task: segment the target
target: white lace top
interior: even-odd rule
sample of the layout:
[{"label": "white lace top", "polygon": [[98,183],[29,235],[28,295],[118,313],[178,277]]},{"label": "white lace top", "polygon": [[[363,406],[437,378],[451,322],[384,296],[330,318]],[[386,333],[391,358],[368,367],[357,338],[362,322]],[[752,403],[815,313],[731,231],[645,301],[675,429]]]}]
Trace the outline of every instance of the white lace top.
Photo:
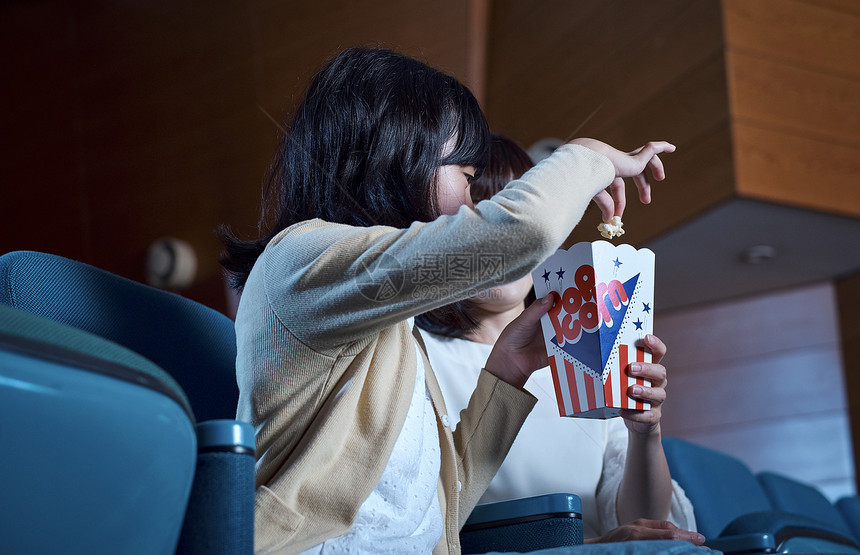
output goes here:
[{"label": "white lace top", "polygon": [[[534,372],[525,388],[539,400],[522,427],[506,458],[480,502],[490,502],[557,492],[578,494],[582,500],[584,538],[594,538],[618,526],[615,501],[623,475],[627,449],[627,429],[622,419],[598,420],[559,417],[549,367]],[[492,347],[488,345],[466,340],[440,337],[422,330],[430,361],[443,393],[451,418],[459,422],[459,412],[465,408]],[[683,529],[696,530],[692,505],[679,485],[675,481],[669,520]]]},{"label": "white lace top", "polygon": [[440,443],[435,415],[426,385],[423,357],[419,356],[414,391],[404,426],[399,435],[390,458],[377,486],[359,509],[355,522],[349,531],[304,552],[305,554],[364,553],[399,555],[406,553],[430,553],[441,538],[443,522],[437,491],[441,461]]}]

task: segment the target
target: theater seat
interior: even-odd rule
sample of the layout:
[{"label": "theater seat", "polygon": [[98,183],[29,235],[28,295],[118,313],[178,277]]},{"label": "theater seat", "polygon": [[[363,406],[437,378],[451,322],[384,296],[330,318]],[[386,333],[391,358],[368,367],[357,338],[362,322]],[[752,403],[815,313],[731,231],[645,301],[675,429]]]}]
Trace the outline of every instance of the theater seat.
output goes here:
[{"label": "theater seat", "polygon": [[235,418],[238,399],[238,388],[235,375],[236,342],[233,322],[223,314],[189,299],[130,280],[84,263],[51,254],[29,251],[14,251],[0,256],[0,302],[88,332],[119,344],[145,357],[170,374],[184,390],[198,421]]},{"label": "theater seat", "polygon": [[774,553],[819,552],[860,554],[860,550],[852,538],[841,529],[828,523],[820,522],[806,514],[780,510],[772,505],[764,489],[752,471],[740,460],[727,454],[678,438],[664,437],[663,444],[672,477],[680,484],[693,505],[698,529],[706,538],[706,545],[726,553]]},{"label": "theater seat", "polygon": [[3,454],[0,459],[0,551],[11,553],[171,553],[176,548],[195,471],[196,441],[193,416],[184,394],[173,379],[149,361],[120,346],[91,334],[0,304],[0,436]]},{"label": "theater seat", "polygon": [[855,540],[860,542],[860,496],[854,495],[848,495],[837,500],[836,505],[845,522],[849,527]]},{"label": "theater seat", "polygon": [[757,474],[757,478],[769,499],[773,508],[781,511],[805,515],[818,521],[832,526],[847,536],[852,536],[852,532],[837,507],[828,500],[818,489],[811,485],[777,473],[769,472],[762,472]]},{"label": "theater seat", "polygon": [[744,514],[770,510],[772,508],[764,491],[749,468],[739,460],[727,454],[677,438],[665,437],[662,442],[672,477],[680,484],[693,505],[698,531],[708,538],[716,538],[730,522]]},{"label": "theater seat", "polygon": [[233,322],[223,314],[178,295],[150,287],[83,263],[51,254],[28,251],[16,251],[0,256],[0,303],[72,327],[115,343],[145,358],[170,376],[187,398],[191,414],[196,421],[197,455],[194,482],[177,551],[210,555],[251,553],[253,549],[254,432],[250,424],[234,420],[239,395],[235,374],[236,345]]}]

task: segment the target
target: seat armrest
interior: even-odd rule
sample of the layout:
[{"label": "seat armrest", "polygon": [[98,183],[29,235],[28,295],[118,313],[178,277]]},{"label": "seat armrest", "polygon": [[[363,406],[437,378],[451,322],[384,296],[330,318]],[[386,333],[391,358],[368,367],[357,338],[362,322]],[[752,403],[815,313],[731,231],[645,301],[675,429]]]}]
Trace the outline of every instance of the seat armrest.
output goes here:
[{"label": "seat armrest", "polygon": [[486,504],[476,506],[460,533],[463,554],[497,551],[521,552],[558,547],[579,545],[583,543],[581,508],[581,499],[573,494],[557,493]]},{"label": "seat armrest", "polygon": [[248,423],[232,420],[210,420],[197,424],[198,452],[196,472],[177,552],[183,555],[249,555],[253,554],[255,469],[255,439],[253,427]]},{"label": "seat armrest", "polygon": [[753,554],[756,553],[774,553],[776,550],[776,541],[773,535],[765,532],[760,533],[749,533],[711,538],[706,541],[705,545],[713,550],[720,551],[726,554],[739,553]]},{"label": "seat armrest", "polygon": [[235,420],[221,419],[202,422],[197,424],[196,429],[198,444],[198,453],[218,451],[240,453],[248,453],[252,455],[255,453],[255,437],[253,428],[249,423]]},{"label": "seat armrest", "polygon": [[[727,537],[752,536],[766,533],[772,537],[775,544],[774,549],[781,551],[787,542],[801,538],[805,538],[827,542],[832,545],[840,545],[852,550],[858,550],[858,546],[852,537],[833,525],[813,519],[804,515],[781,511],[772,510],[754,512],[738,517],[728,524],[718,537],[714,541]],[[707,545],[714,547],[710,540]],[[730,550],[719,548],[726,552]]]}]

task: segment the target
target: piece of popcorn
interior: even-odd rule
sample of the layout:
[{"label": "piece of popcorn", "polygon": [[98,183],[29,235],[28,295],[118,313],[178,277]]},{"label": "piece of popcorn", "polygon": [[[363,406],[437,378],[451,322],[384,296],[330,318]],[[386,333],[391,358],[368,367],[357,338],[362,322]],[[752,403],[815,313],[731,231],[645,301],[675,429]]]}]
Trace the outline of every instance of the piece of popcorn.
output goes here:
[{"label": "piece of popcorn", "polygon": [[622,229],[623,224],[620,216],[613,216],[609,222],[604,222],[598,225],[597,228],[603,238],[611,239],[622,235],[626,232]]}]

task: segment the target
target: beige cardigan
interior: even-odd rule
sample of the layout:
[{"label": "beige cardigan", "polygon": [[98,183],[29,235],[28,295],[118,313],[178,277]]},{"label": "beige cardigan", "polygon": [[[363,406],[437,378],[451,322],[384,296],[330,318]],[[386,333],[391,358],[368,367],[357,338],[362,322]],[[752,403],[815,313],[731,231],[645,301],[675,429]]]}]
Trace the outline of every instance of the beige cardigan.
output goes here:
[{"label": "beige cardigan", "polygon": [[[258,457],[256,474],[255,549],[257,553],[295,553],[349,530],[358,509],[378,482],[405,419],[414,382],[417,356],[425,356],[427,383],[437,416],[442,452],[439,496],[445,519],[442,538],[434,553],[459,553],[458,532],[497,469],[536,399],[484,372],[455,433],[450,430],[442,396],[425,354],[417,349],[408,318],[498,284],[520,278],[555,251],[579,219],[591,198],[614,179],[614,169],[607,158],[581,146],[565,146],[490,200],[430,222],[415,222],[408,229],[354,227],[313,220],[293,225],[274,238],[257,261],[247,281],[237,313],[237,376],[241,393],[237,417],[255,425]],[[457,271],[440,272],[439,261],[457,260]],[[472,271],[462,272],[469,259]]]}]

